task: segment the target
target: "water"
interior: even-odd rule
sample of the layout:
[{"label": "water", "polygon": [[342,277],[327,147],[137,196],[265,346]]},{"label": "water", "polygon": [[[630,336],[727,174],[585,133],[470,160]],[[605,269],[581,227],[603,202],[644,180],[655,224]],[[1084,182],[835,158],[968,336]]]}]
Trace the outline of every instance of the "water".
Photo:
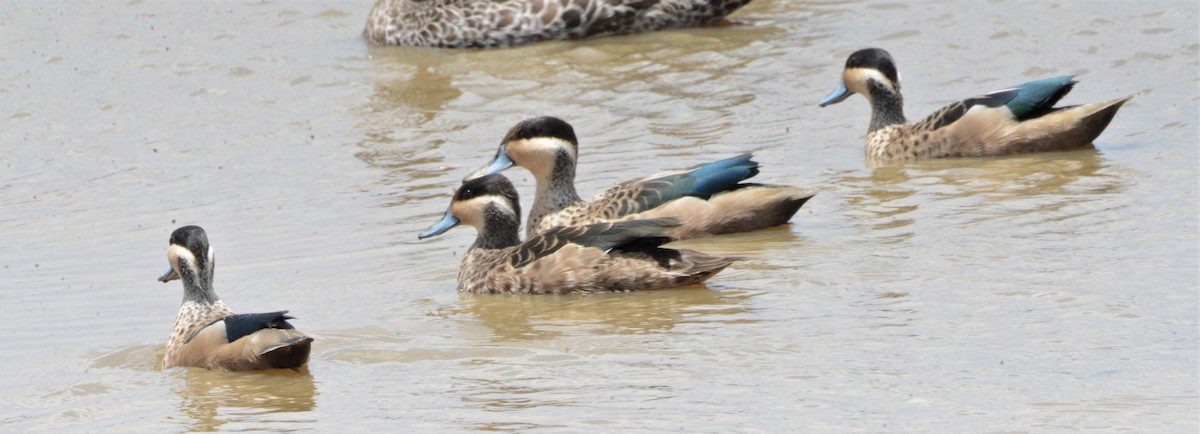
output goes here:
[{"label": "water", "polygon": [[[371,1],[349,2],[12,2],[0,3],[0,125],[0,336],[0,431],[366,431],[1009,432],[1195,432],[1198,428],[1199,153],[1200,39],[1195,2],[1000,2],[856,3],[758,0],[733,16],[741,25],[477,52],[369,47],[358,37]],[[581,139],[580,192],[586,195],[636,176],[754,150],[765,166],[758,180],[820,189],[788,227],[679,244],[705,251],[749,257],[699,288],[581,297],[480,297],[453,292],[458,261],[474,234],[465,228],[419,243],[415,234],[438,219],[460,177],[487,161],[510,125],[535,115],[559,115],[574,124]],[[1080,82],[1063,103],[1091,102],[1135,94],[1091,151],[867,166],[862,155],[869,110],[860,97],[820,110],[815,103],[835,85],[846,55],[865,46],[885,47],[897,58],[912,119],[930,113],[947,102],[1049,75],[1076,74]],[[185,224],[203,225],[218,253],[217,290],[237,312],[291,309],[298,327],[317,338],[308,370],[297,373],[232,373],[160,368],[162,350],[178,306],[181,287],[158,283],[170,231]],[[532,180],[526,172],[509,172],[529,205]]]}]

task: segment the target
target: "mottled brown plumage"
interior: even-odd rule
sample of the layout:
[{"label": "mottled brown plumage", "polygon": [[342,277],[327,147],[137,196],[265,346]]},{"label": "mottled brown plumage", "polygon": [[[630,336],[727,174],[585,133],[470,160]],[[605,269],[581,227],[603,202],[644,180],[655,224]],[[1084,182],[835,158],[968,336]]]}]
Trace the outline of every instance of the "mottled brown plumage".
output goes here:
[{"label": "mottled brown plumage", "polygon": [[187,366],[229,370],[250,370],[280,368],[297,368],[307,361],[313,339],[293,328],[287,320],[292,318],[283,311],[270,313],[237,315],[220,300],[213,289],[215,258],[204,230],[197,226],[184,226],[173,232],[168,249],[170,268],[159,280],[165,282],[177,279],[182,280],[185,293],[172,333],[166,346],[164,367]]},{"label": "mottled brown plumage", "polygon": [[463,257],[458,274],[458,290],[471,293],[556,294],[648,290],[694,284],[706,280],[733,262],[736,258],[711,256],[696,251],[661,248],[662,244],[672,241],[666,230],[679,224],[673,219],[638,220],[554,228],[523,242],[519,241],[520,209],[515,190],[507,179],[500,175],[488,175],[465,182],[456,193],[451,206],[440,221],[419,237],[426,238],[439,234],[463,222],[478,230],[477,239]]},{"label": "mottled brown plumage", "polygon": [[378,0],[369,15],[364,32],[366,39],[377,44],[440,47],[486,47],[509,46],[546,40],[577,39],[596,36],[635,33],[715,23],[751,0]]},{"label": "mottled brown plumage", "polygon": [[1069,76],[1056,77],[1030,82],[950,104],[919,122],[909,124],[905,119],[898,72],[891,55],[882,49],[870,48],[857,51],[848,58],[840,85],[821,102],[821,106],[838,103],[854,93],[865,95],[872,107],[872,117],[868,131],[866,152],[868,159],[882,161],[934,158],[995,156],[1022,153],[1067,150],[1092,146],[1092,141],[1103,132],[1118,110],[1131,96],[1108,101],[1074,106],[1054,107],[1055,103],[1068,93],[1076,82]]},{"label": "mottled brown plumage", "polygon": [[536,179],[537,189],[526,227],[526,236],[530,237],[554,227],[583,225],[602,222],[668,217],[678,218],[681,224],[667,231],[675,239],[688,239],[720,234],[751,231],[785,224],[815,193],[809,190],[791,187],[746,183],[742,182],[758,173],[758,164],[747,154],[685,169],[661,173],[624,182],[604,191],[587,202],[580,198],[574,187],[578,144],[573,128],[563,120],[551,117],[537,117],[520,122],[507,133],[493,161],[468,178],[497,173],[514,165],[528,169]]}]

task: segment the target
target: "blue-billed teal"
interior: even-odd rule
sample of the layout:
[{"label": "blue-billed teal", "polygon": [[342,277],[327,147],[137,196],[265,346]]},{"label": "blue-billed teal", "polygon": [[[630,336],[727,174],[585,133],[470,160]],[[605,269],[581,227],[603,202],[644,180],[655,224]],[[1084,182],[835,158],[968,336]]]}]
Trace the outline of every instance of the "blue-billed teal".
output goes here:
[{"label": "blue-billed teal", "polygon": [[839,86],[819,103],[822,107],[843,101],[854,92],[867,98],[872,108],[872,116],[867,135],[867,157],[873,160],[903,160],[928,158],[993,156],[1018,153],[1065,150],[1091,146],[1093,140],[1101,134],[1118,110],[1131,96],[1103,102],[1061,107],[1053,106],[1070,91],[1075,83],[1071,76],[1061,76],[1034,81],[950,104],[918,123],[907,123],[904,115],[899,76],[892,56],[883,49],[870,48],[857,51],[847,59]]},{"label": "blue-billed teal", "polygon": [[164,283],[178,279],[182,281],[184,289],[183,301],[171,335],[166,346],[164,367],[186,366],[239,371],[278,368],[298,368],[307,361],[313,339],[297,330],[287,320],[295,318],[286,315],[287,311],[266,313],[236,314],[222,302],[213,289],[214,253],[204,230],[197,226],[184,226],[174,231],[171,236],[167,253],[170,268],[158,279]]},{"label": "blue-billed teal", "polygon": [[589,201],[582,200],[574,187],[578,144],[572,125],[556,117],[537,117],[520,122],[507,133],[492,161],[467,178],[498,173],[515,165],[529,170],[536,178],[536,192],[526,229],[527,237],[557,226],[574,226],[599,222],[667,217],[678,218],[681,224],[668,232],[676,239],[686,239],[721,234],[751,231],[785,224],[815,193],[809,190],[792,187],[742,182],[759,173],[758,163],[746,154],[681,170],[672,171],[627,181],[602,192]]}]

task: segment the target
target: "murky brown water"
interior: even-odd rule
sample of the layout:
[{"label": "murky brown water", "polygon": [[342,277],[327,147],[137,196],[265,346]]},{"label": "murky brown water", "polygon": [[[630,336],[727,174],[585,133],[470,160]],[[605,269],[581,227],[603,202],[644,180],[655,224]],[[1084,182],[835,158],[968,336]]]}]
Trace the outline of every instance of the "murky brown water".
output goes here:
[{"label": "murky brown water", "polygon": [[[484,51],[368,48],[358,36],[371,0],[348,2],[0,2],[0,289],[0,431],[420,431],[953,432],[1195,432],[1198,427],[1198,274],[1200,43],[1196,2],[1008,2],[858,3],[757,0],[734,17],[746,25]],[[701,288],[585,297],[473,297],[453,292],[457,261],[474,234],[466,228],[420,243],[415,235],[438,218],[459,178],[489,159],[505,130],[521,118],[545,114],[571,120],[581,137],[580,191],[589,194],[623,179],[754,150],[765,165],[760,180],[820,188],[787,228],[687,242],[691,248],[750,257]],[[897,57],[913,119],[949,101],[1052,74],[1079,74],[1068,104],[1136,94],[1091,151],[980,160],[936,161],[867,168],[861,151],[869,112],[861,98],[820,110],[815,103],[835,84],[846,54],[865,46],[882,46]],[[317,338],[308,371],[299,373],[233,373],[157,368],[182,289],[158,283],[170,231],[186,223],[205,226],[219,254],[217,290],[236,311],[291,308],[299,327]],[[533,181],[525,172],[512,172],[528,203]]]}]

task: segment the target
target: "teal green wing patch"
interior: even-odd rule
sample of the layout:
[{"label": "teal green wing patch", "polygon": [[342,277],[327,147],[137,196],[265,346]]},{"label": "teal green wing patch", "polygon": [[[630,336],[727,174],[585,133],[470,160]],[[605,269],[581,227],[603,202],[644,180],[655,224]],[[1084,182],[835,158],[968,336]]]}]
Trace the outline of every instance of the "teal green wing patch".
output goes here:
[{"label": "teal green wing patch", "polygon": [[960,119],[973,107],[982,106],[990,108],[1007,107],[1018,121],[1035,118],[1046,114],[1054,110],[1053,106],[1073,88],[1072,76],[1060,76],[1026,83],[1007,89],[996,91],[985,95],[956,102],[946,106],[916,124],[914,129],[918,131],[933,131],[949,125]]},{"label": "teal green wing patch", "polygon": [[646,211],[683,197],[691,196],[706,199],[717,193],[734,189],[743,181],[757,175],[759,170],[758,163],[752,160],[752,154],[743,154],[738,156],[714,162],[699,165],[683,170],[624,183],[606,192],[604,197],[596,201],[597,206],[604,208],[595,211],[606,218],[615,218]]},{"label": "teal green wing patch", "polygon": [[1071,90],[1076,82],[1072,80],[1073,76],[1068,75],[1043,79],[1022,84],[1014,87],[1019,93],[1006,104],[1018,120],[1032,119],[1053,111],[1053,106]]}]

